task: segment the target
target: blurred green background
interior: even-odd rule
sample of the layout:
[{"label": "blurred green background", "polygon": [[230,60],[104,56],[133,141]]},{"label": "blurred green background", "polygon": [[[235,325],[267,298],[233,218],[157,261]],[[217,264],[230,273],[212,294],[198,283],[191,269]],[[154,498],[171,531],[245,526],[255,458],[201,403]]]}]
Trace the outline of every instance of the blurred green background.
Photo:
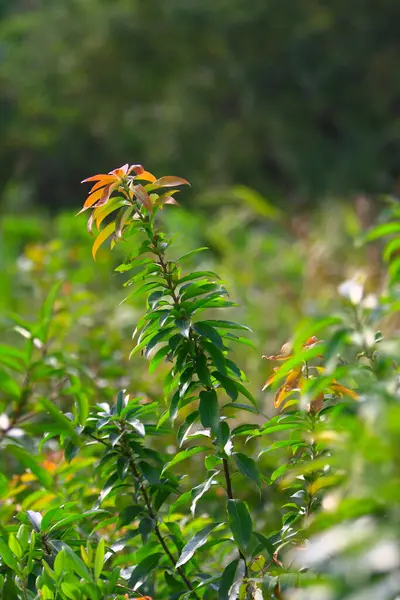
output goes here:
[{"label": "blurred green background", "polygon": [[[278,350],[299,320],[335,310],[336,287],[342,280],[360,274],[374,285],[379,281],[379,261],[375,249],[355,249],[354,240],[372,223],[378,210],[378,194],[395,192],[400,160],[400,72],[398,68],[400,3],[395,0],[320,3],[314,0],[112,0],[0,0],[0,220],[0,312],[5,317],[13,312],[33,321],[52,281],[62,278],[70,305],[69,341],[74,352],[86,337],[85,328],[96,328],[105,345],[92,348],[89,363],[108,353],[111,339],[125,361],[131,345],[130,335],[141,308],[120,306],[122,279],[112,269],[127,249],[101,250],[96,267],[90,258],[90,240],[83,217],[74,217],[88,190],[79,181],[94,173],[108,171],[126,162],[139,162],[158,176],[172,174],[190,179],[193,188],[181,194],[181,207],[164,210],[165,226],[175,237],[176,255],[200,245],[210,246],[210,253],[196,257],[188,269],[202,263],[220,273],[240,305],[235,316],[253,327],[257,353],[242,348],[242,361],[251,374],[253,392],[258,393],[266,375],[259,356]],[[8,321],[2,318],[2,330],[7,333]]]},{"label": "blurred green background", "polygon": [[128,162],[140,162],[156,172],[184,175],[198,188],[220,188],[236,184],[251,186],[280,206],[309,205],[330,195],[347,196],[356,193],[392,192],[400,163],[400,72],[398,68],[400,5],[397,0],[365,0],[320,2],[313,0],[30,0],[0,0],[0,105],[1,111],[0,186],[3,204],[12,208],[34,202],[54,210],[79,205],[82,193],[78,182],[86,176]]}]

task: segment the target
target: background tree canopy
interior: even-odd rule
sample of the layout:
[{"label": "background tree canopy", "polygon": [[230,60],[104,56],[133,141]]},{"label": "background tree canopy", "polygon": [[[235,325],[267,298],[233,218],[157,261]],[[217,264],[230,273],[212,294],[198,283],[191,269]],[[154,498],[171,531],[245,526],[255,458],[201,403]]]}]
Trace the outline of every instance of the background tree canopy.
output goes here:
[{"label": "background tree canopy", "polygon": [[289,3],[281,0],[118,0],[1,0],[0,5],[0,101],[1,115],[0,184],[6,204],[35,201],[55,209],[69,204],[76,205],[81,193],[78,182],[86,175],[128,160],[150,164],[155,172],[174,172],[189,178],[196,187],[211,181],[214,187],[240,183],[254,187],[275,202],[299,204],[331,194],[340,195],[393,191],[400,162],[400,74],[398,70],[400,5],[397,0],[367,0],[319,2],[315,0],[297,0]]}]

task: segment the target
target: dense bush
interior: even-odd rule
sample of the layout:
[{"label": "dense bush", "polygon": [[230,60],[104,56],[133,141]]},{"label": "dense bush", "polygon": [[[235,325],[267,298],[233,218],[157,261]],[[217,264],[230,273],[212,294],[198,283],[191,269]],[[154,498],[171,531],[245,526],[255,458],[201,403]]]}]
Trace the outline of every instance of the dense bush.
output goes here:
[{"label": "dense bush", "polygon": [[[232,279],[246,307],[246,285],[255,299],[262,279],[253,279],[254,272],[265,269],[280,298],[275,302],[261,293],[258,311],[249,314],[255,334],[235,320],[242,312],[203,254],[204,248],[181,249],[181,245],[203,236],[186,215],[180,238],[165,233],[180,216],[174,196],[186,180],[168,176],[157,179],[137,164],[89,178],[93,185],[82,211],[89,211],[88,228],[94,237],[92,253],[96,259],[102,245],[109,239],[117,262],[112,265],[127,291],[123,298],[105,273],[111,266],[110,253],[101,253],[106,262],[89,265],[85,258],[89,249],[67,217],[58,224],[69,243],[28,244],[20,261],[16,288],[7,293],[15,308],[0,346],[1,436],[0,574],[3,599],[87,600],[124,599],[142,596],[162,598],[326,600],[379,598],[393,600],[399,595],[399,424],[398,355],[399,205],[390,199],[380,224],[362,235],[348,215],[348,226],[362,242],[387,239],[383,254],[388,275],[380,279],[375,255],[370,253],[370,279],[357,275],[339,284],[339,303],[325,284],[314,254],[309,280],[311,308],[293,310],[289,290],[278,291],[290,273],[294,278],[309,252],[312,239],[294,248],[283,230],[268,233],[253,226],[247,235],[228,212],[214,238],[215,250],[229,259],[220,261],[226,280]],[[27,292],[29,305],[39,307],[35,323],[26,319],[23,308]],[[252,347],[252,336],[264,349],[266,361]],[[247,255],[233,249],[246,236]],[[350,260],[360,266],[361,250],[355,250]],[[253,264],[255,257],[269,257],[268,265]],[[34,239],[36,234],[31,222],[24,237]],[[13,223],[7,222],[8,237],[12,238]],[[332,258],[324,252],[322,260],[329,264]],[[131,320],[137,325],[131,341]]]}]

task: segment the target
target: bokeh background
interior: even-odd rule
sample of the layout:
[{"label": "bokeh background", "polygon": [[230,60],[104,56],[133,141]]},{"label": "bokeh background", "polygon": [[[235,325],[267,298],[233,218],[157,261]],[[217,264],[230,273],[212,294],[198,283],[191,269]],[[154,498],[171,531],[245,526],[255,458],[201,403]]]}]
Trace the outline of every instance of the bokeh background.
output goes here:
[{"label": "bokeh background", "polygon": [[257,394],[266,375],[260,355],[276,351],[301,319],[335,310],[337,284],[349,277],[358,276],[379,282],[379,259],[374,249],[357,248],[355,242],[380,211],[380,195],[396,194],[400,160],[400,71],[398,67],[400,4],[397,0],[367,0],[319,2],[315,0],[41,0],[0,0],[0,208],[1,212],[0,271],[2,330],[6,334],[10,311],[33,321],[52,279],[62,278],[71,307],[66,326],[72,351],[86,340],[85,328],[98,328],[99,344],[88,353],[93,363],[118,348],[122,374],[140,307],[119,305],[122,279],[112,272],[125,248],[100,252],[96,267],[92,261],[84,219],[74,217],[87,192],[79,182],[86,176],[136,161],[158,175],[176,174],[191,180],[192,188],[182,194],[181,208],[165,211],[165,227],[175,235],[175,254],[205,244],[211,251],[193,260],[220,272],[240,305],[236,316],[253,327],[257,353],[242,349],[242,361],[252,374],[251,385]]}]

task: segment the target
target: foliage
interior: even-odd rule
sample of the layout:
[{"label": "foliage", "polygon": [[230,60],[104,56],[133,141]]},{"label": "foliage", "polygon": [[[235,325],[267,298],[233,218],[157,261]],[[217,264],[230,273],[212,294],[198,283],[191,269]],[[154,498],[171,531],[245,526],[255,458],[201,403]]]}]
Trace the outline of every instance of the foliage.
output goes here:
[{"label": "foliage", "polygon": [[[400,592],[399,567],[398,363],[398,203],[390,199],[382,222],[358,239],[363,242],[387,238],[383,256],[390,266],[380,294],[367,292],[369,283],[355,277],[340,284],[341,310],[301,320],[278,354],[267,354],[268,364],[256,359],[255,377],[263,377],[270,361],[273,365],[264,388],[272,404],[266,414],[236,357],[242,356],[248,372],[253,364],[251,330],[230,317],[237,308],[219,275],[205,265],[184,271],[184,266],[207,251],[201,247],[171,258],[178,241],[164,231],[177,190],[188,181],[178,177],[156,177],[139,165],[126,166],[88,179],[93,185],[81,211],[89,211],[88,228],[93,235],[92,256],[107,258],[90,269],[101,285],[81,289],[87,275],[86,263],[71,266],[58,246],[29,247],[39,285],[40,310],[35,323],[13,313],[13,332],[0,347],[1,437],[0,575],[3,599],[28,600],[121,600],[137,596],[155,598],[330,600],[380,597],[394,600]],[[133,305],[136,324],[133,346],[125,328],[113,327],[112,305],[119,293],[102,294],[104,267],[110,268],[110,254],[101,251],[108,240],[119,265],[113,265],[127,292],[121,307]],[[73,283],[59,278],[67,267]],[[133,367],[134,379],[126,376]],[[147,360],[149,375],[142,368]]]}]

